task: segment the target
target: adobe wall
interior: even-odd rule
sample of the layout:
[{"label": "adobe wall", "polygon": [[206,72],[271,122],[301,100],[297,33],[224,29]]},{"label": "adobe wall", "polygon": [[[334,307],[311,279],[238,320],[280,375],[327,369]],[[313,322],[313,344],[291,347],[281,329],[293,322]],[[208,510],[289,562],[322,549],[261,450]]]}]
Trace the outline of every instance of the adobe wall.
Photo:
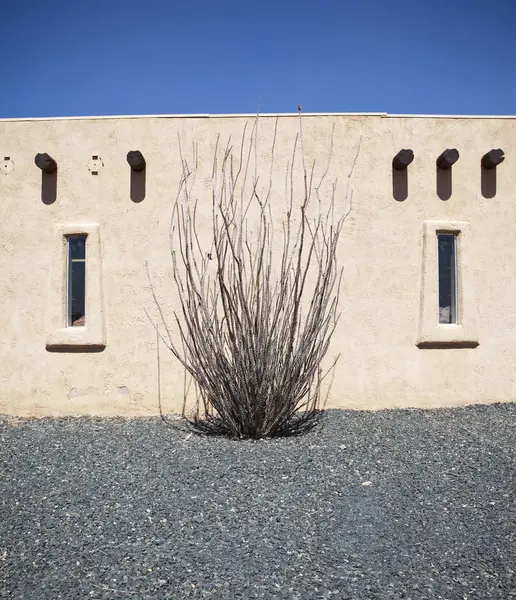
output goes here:
[{"label": "adobe wall", "polygon": [[[338,207],[342,209],[347,173],[362,140],[352,177],[353,207],[341,234],[337,257],[344,268],[340,299],[341,316],[327,358],[340,354],[327,406],[346,408],[433,407],[515,400],[516,389],[516,119],[302,115],[305,162],[316,158],[315,174],[319,178],[327,162],[332,129],[334,133],[333,155],[324,190],[337,177]],[[0,221],[0,332],[0,413],[19,415],[99,414],[144,415],[157,414],[157,335],[145,312],[157,318],[144,263],[167,316],[175,308],[168,235],[171,212],[181,174],[178,139],[186,157],[197,143],[199,168],[194,193],[199,202],[201,238],[208,248],[211,238],[211,180],[213,152],[219,135],[221,148],[230,137],[238,145],[246,122],[252,128],[252,117],[166,117],[0,121],[0,197],[3,215]],[[92,264],[89,274],[98,282],[96,331],[87,333],[83,346],[59,349],[61,309],[65,292],[60,274],[63,230],[96,226],[98,273]],[[435,300],[436,269],[433,240],[438,229],[449,227],[463,231],[459,255],[461,324],[455,331],[440,331]],[[297,116],[281,116],[278,121],[273,182],[275,215],[280,219],[284,207],[285,171],[300,124]],[[181,366],[162,345],[160,349],[162,402],[165,412],[181,412],[188,382]],[[268,177],[275,117],[261,116],[256,154],[261,175]],[[58,162],[57,180],[46,180],[33,161],[37,152],[47,152]],[[147,164],[144,179],[132,180],[125,154],[136,148],[144,154]],[[503,148],[507,159],[492,173],[481,172],[480,157],[492,148]],[[458,148],[461,157],[446,177],[436,171],[436,158],[447,148]],[[416,156],[406,175],[392,172],[392,159],[401,148],[411,148]],[[301,181],[301,152],[296,153],[294,179]]]}]

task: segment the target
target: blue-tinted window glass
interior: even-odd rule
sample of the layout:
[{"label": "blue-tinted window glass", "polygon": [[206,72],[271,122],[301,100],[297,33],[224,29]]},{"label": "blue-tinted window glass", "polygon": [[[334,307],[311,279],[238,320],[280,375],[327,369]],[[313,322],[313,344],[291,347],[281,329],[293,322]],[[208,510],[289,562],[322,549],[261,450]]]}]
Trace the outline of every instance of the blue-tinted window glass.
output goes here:
[{"label": "blue-tinted window glass", "polygon": [[85,326],[85,320],[86,263],[86,236],[70,236],[68,239],[68,282],[67,313],[67,322],[68,326]]},{"label": "blue-tinted window glass", "polygon": [[438,292],[439,296],[439,323],[444,324],[452,324],[457,323],[457,287],[456,258],[456,240],[457,236],[454,234],[438,234],[438,280],[439,288]]}]

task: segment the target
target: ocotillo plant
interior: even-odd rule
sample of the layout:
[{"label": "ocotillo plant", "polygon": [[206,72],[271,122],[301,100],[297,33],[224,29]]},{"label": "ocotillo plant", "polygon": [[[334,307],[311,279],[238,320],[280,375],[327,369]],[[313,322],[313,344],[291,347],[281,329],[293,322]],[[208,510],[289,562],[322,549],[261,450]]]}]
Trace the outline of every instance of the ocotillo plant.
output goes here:
[{"label": "ocotillo plant", "polygon": [[[328,141],[328,163],[316,185],[314,181],[315,161],[307,166],[304,153],[302,119],[299,113],[299,128],[285,172],[285,188],[279,192],[273,184],[278,123],[277,119],[270,143],[269,180],[263,187],[257,174],[257,117],[249,134],[247,126],[235,150],[230,140],[223,148],[218,137],[212,164],[211,189],[212,230],[208,242],[201,236],[198,225],[198,200],[193,191],[199,160],[196,150],[190,163],[180,151],[182,170],[171,221],[170,240],[174,279],[179,299],[174,317],[177,333],[172,335],[160,310],[167,334],[162,339],[196,382],[200,400],[198,414],[188,421],[197,431],[239,438],[260,438],[304,433],[317,423],[323,407],[321,384],[326,374],[321,367],[338,319],[339,288],[342,270],[337,263],[337,246],[344,222],[353,207],[349,184],[360,146],[348,174],[343,199],[336,199],[336,180],[329,185],[327,194],[322,194],[321,187],[329,172],[335,132]],[[277,206],[285,206],[280,225],[277,216]],[[295,170],[295,160],[302,166]]]}]

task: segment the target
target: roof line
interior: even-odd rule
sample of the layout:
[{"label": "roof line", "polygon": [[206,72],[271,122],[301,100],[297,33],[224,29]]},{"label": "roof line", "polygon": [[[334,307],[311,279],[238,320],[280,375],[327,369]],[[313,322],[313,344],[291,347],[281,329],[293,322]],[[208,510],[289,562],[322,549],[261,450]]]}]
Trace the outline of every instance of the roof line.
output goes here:
[{"label": "roof line", "polygon": [[[256,117],[257,113],[232,113],[228,114],[220,113],[202,113],[198,114],[152,114],[130,115],[110,115],[88,116],[40,117],[0,118],[0,121],[30,121],[63,120],[80,120],[129,119],[152,118],[165,118],[169,119],[184,118],[243,118]],[[345,112],[323,113],[303,113],[302,111],[301,116],[385,116],[387,113]],[[300,114],[296,112],[294,113],[259,113],[260,117],[296,117]]]},{"label": "roof line", "polygon": [[[125,119],[130,119],[167,118],[165,119],[188,118],[242,118],[257,117],[256,113],[213,114],[207,113],[205,114],[160,114],[138,115],[118,115],[84,116],[46,117],[34,117],[0,118],[0,122],[33,121],[88,120]],[[385,118],[432,118],[455,119],[516,119],[516,115],[471,115],[437,114],[392,114],[384,112],[303,112],[300,115],[304,117],[327,116],[371,116]],[[260,113],[259,117],[296,117],[300,114],[296,112],[294,113]]]},{"label": "roof line", "polygon": [[479,115],[445,114],[395,114],[385,113],[383,116],[387,118],[433,118],[456,119],[516,119],[516,115]]}]

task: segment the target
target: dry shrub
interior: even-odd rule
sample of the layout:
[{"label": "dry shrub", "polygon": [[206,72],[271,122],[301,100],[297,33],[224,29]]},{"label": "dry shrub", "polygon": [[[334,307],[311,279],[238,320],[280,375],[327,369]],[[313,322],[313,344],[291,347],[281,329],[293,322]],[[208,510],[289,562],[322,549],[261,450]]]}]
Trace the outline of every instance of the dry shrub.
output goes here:
[{"label": "dry shrub", "polygon": [[[329,185],[330,192],[323,199],[321,187],[328,174],[333,146],[333,129],[328,151],[328,163],[317,185],[314,181],[315,161],[307,168],[304,157],[302,119],[299,115],[299,129],[285,174],[285,192],[280,199],[272,184],[278,123],[276,119],[270,153],[269,183],[261,187],[257,173],[257,118],[249,133],[245,127],[239,146],[235,150],[230,139],[223,149],[218,138],[213,160],[211,187],[212,203],[212,238],[207,249],[205,239],[200,239],[198,223],[198,202],[193,193],[195,177],[199,166],[196,150],[192,161],[187,161],[181,152],[182,174],[171,220],[170,241],[174,278],[179,298],[178,310],[173,314],[178,334],[173,336],[158,303],[158,309],[167,334],[161,338],[195,381],[199,396],[197,415],[188,421],[198,431],[241,439],[293,435],[308,431],[319,421],[323,407],[321,382],[335,364],[323,375],[321,366],[337,322],[340,279],[343,271],[337,264],[336,249],[343,224],[352,207],[349,183],[358,154],[358,149],[347,179],[343,213],[336,218],[336,180]],[[271,209],[286,201],[286,209],[280,226]],[[296,181],[296,153],[300,153],[303,182]]]}]

